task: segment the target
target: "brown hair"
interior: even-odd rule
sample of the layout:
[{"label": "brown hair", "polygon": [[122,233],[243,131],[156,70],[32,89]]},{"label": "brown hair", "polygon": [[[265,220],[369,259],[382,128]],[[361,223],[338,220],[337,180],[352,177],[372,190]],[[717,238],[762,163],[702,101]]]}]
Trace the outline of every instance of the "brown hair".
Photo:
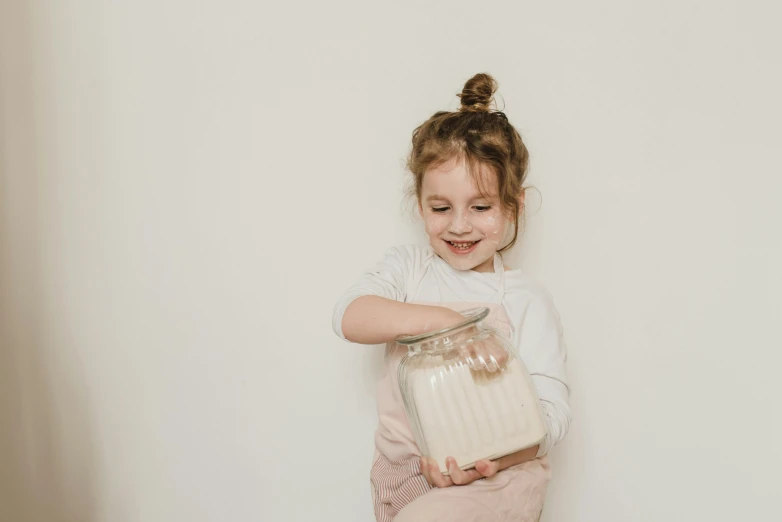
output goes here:
[{"label": "brown hair", "polygon": [[407,160],[407,169],[413,174],[415,198],[420,201],[422,183],[425,172],[442,164],[455,157],[464,160],[467,168],[483,193],[476,167],[482,165],[488,166],[496,175],[501,207],[513,217],[514,233],[512,240],[498,251],[505,251],[514,245],[518,236],[520,207],[518,198],[524,189],[523,184],[526,178],[529,159],[528,151],[519,134],[502,111],[490,109],[498,84],[490,75],[480,72],[467,81],[461,93],[456,95],[461,98],[461,107],[457,112],[438,111],[414,130],[412,136],[412,149]]}]

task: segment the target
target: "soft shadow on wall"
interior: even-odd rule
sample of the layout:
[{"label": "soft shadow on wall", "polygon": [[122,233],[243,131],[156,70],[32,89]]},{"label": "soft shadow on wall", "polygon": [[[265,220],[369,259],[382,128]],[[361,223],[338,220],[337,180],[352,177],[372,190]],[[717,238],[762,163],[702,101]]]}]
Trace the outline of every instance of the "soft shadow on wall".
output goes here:
[{"label": "soft shadow on wall", "polygon": [[44,211],[40,197],[41,184],[45,182],[35,163],[46,132],[39,117],[36,94],[52,87],[40,81],[41,49],[36,46],[36,29],[33,6],[26,2],[5,2],[0,5],[0,521],[19,522],[90,522],[95,520],[94,458],[85,380],[74,364],[57,364],[76,354],[63,352],[57,340],[47,337],[46,276],[42,271]]}]

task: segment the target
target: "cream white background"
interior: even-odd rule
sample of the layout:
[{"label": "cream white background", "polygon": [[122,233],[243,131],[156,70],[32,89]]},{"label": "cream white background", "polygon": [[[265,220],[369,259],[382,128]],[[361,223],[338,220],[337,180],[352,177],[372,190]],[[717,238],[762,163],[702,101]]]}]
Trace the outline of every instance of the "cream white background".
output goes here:
[{"label": "cream white background", "polygon": [[498,78],[507,113],[531,148],[531,210],[523,240],[511,259],[547,284],[561,312],[569,347],[574,420],[568,439],[551,453],[556,471],[543,520],[553,522],[780,520],[780,366],[782,362],[780,119],[780,8],[773,2],[704,1],[486,2],[315,2],[292,4],[239,1],[3,1],[0,16],[0,521],[139,521],[308,520],[371,521],[367,478],[375,422],[373,396],[380,351],[341,342],[330,331],[331,307],[339,294],[390,245],[421,240],[419,227],[402,196],[404,159],[412,129],[436,110],[457,108],[456,94],[468,77],[485,70]]}]

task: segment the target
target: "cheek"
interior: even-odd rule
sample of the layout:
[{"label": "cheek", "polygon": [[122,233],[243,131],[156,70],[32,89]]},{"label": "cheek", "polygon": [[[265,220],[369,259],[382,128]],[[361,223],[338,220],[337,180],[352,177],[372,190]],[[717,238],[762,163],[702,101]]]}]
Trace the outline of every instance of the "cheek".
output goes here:
[{"label": "cheek", "polygon": [[508,223],[506,219],[498,213],[496,214],[491,214],[486,216],[482,221],[481,227],[483,232],[491,242],[500,242],[504,237]]},{"label": "cheek", "polygon": [[437,235],[441,233],[448,225],[448,221],[446,217],[441,215],[433,214],[429,214],[425,219],[425,229],[428,235]]}]

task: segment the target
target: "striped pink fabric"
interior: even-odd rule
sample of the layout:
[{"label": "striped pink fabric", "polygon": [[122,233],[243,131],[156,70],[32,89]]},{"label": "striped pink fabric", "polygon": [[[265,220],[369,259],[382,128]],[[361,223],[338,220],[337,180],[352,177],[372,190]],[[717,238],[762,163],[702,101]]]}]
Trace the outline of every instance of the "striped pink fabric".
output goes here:
[{"label": "striped pink fabric", "polygon": [[420,472],[418,455],[394,463],[377,451],[371,471],[370,478],[372,486],[375,515],[378,522],[391,522],[400,510],[418,497],[428,492],[431,488]]}]

